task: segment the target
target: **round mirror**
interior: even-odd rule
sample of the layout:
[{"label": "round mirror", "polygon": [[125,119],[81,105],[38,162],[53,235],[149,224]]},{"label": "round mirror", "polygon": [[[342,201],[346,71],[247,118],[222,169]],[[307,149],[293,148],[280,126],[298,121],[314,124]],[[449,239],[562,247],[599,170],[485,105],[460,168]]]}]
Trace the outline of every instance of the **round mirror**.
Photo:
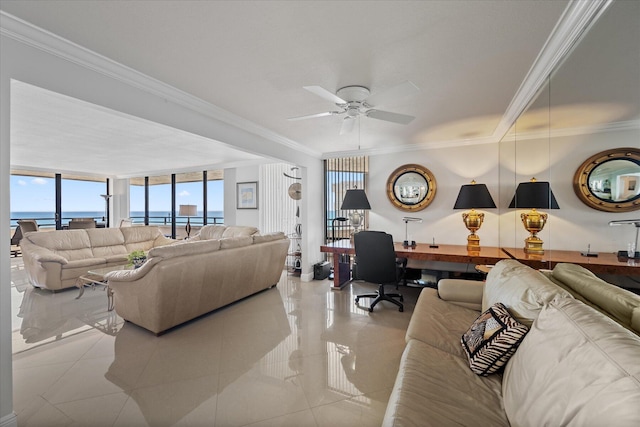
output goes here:
[{"label": "round mirror", "polygon": [[387,183],[387,195],[392,204],[398,208],[405,211],[418,211],[427,207],[434,198],[436,190],[436,182],[434,176],[428,169],[416,164],[409,164],[397,168],[389,177]]},{"label": "round mirror", "polygon": [[579,167],[574,176],[574,190],[581,201],[590,207],[598,210],[610,212],[626,212],[640,209],[640,150],[629,148],[621,148],[601,152],[589,158]]}]

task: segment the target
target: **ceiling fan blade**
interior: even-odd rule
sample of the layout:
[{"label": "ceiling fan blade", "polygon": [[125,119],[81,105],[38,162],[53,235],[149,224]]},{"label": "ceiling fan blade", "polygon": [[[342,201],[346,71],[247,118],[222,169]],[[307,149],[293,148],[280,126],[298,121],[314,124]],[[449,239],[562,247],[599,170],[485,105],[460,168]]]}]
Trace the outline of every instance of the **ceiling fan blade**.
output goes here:
[{"label": "ceiling fan blade", "polygon": [[345,117],[343,120],[342,125],[340,131],[340,135],[348,134],[349,133],[353,131],[355,123],[355,118],[349,117]]},{"label": "ceiling fan blade", "polygon": [[303,88],[308,91],[329,101],[336,104],[346,104],[347,102],[333,93],[319,86],[304,86]]},{"label": "ceiling fan blade", "polygon": [[377,110],[370,110],[366,112],[366,116],[376,119],[397,123],[402,124],[409,124],[415,117],[407,115],[385,111]]},{"label": "ceiling fan blade", "polygon": [[420,92],[420,89],[415,84],[410,81],[406,81],[404,82],[380,92],[375,93],[366,98],[364,102],[370,106],[375,106],[404,97]]},{"label": "ceiling fan blade", "polygon": [[333,111],[329,111],[329,112],[318,113],[309,115],[295,117],[289,118],[286,120],[293,121],[302,120],[306,119],[322,117],[329,116],[337,114],[340,114],[340,112]]}]

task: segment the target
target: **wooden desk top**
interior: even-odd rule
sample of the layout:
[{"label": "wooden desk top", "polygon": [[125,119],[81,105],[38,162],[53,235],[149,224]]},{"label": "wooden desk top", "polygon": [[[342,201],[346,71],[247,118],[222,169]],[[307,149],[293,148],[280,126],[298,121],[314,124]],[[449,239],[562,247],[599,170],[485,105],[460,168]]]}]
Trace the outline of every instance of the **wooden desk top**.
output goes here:
[{"label": "wooden desk top", "polygon": [[583,256],[577,251],[553,250],[545,250],[545,254],[539,255],[525,253],[523,248],[501,248],[513,258],[525,264],[537,269],[552,269],[557,263],[570,263],[579,265],[595,273],[622,275],[640,275],[640,262],[631,260],[629,262],[625,259],[618,259],[617,254],[600,252],[597,257],[587,257]]},{"label": "wooden desk top", "polygon": [[[634,260],[618,259],[617,254],[611,253],[599,253],[597,257],[582,257],[579,251],[547,250],[541,255],[529,254],[525,253],[523,248],[513,248],[481,247],[480,251],[468,251],[465,245],[451,245],[441,244],[436,248],[430,248],[428,243],[418,243],[415,248],[405,248],[401,243],[395,242],[395,251],[398,256],[412,259],[477,264],[494,264],[502,259],[515,259],[536,269],[552,269],[557,263],[570,263],[579,265],[595,273],[621,275],[640,275],[640,261]],[[321,246],[321,252],[344,254],[355,254],[354,248],[350,241],[345,239],[337,241]]]},{"label": "wooden desk top", "polygon": [[[415,248],[405,247],[399,242],[394,243],[396,254],[400,257],[404,257],[412,259],[423,260],[455,262],[477,264],[494,264],[500,260],[510,258],[509,255],[504,253],[500,248],[494,247],[483,247],[478,251],[468,251],[466,245],[449,245],[441,244],[435,248],[431,248],[429,243],[418,243]],[[321,246],[321,252],[326,252],[342,254],[355,254],[355,250],[350,240],[340,240]]]}]

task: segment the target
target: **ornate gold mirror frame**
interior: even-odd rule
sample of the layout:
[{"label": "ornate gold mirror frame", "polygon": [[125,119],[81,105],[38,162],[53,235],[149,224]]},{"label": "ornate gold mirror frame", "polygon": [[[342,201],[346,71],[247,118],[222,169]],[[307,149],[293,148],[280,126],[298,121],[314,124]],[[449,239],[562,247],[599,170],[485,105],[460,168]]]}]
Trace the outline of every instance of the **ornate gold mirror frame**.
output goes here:
[{"label": "ornate gold mirror frame", "polygon": [[389,177],[387,181],[387,195],[392,204],[397,208],[404,211],[412,212],[419,211],[427,207],[434,199],[436,192],[436,183],[435,178],[431,172],[426,168],[420,165],[414,164],[407,164],[396,169]]},{"label": "ornate gold mirror frame", "polygon": [[604,151],[596,154],[586,160],[577,170],[574,176],[573,185],[575,193],[581,201],[591,208],[608,212],[628,212],[640,209],[640,150],[633,148],[618,148]]}]

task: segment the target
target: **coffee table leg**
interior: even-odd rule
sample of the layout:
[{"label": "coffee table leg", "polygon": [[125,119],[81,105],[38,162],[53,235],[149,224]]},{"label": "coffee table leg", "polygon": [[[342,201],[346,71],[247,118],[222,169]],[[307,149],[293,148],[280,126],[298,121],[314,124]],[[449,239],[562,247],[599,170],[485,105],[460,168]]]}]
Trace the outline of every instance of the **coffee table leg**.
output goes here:
[{"label": "coffee table leg", "polygon": [[107,284],[106,289],[108,301],[108,311],[113,311],[114,307],[113,291]]},{"label": "coffee table leg", "polygon": [[80,278],[78,278],[76,284],[76,285],[79,289],[79,295],[74,299],[78,299],[82,297],[84,292],[85,285],[84,280],[83,280]]}]

